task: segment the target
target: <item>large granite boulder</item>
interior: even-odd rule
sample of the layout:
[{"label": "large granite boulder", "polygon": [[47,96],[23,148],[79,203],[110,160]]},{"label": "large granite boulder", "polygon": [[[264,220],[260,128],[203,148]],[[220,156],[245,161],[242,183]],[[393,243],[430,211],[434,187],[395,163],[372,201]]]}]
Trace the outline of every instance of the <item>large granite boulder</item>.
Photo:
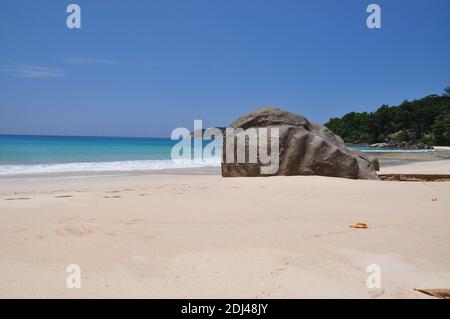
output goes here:
[{"label": "large granite boulder", "polygon": [[[348,148],[340,137],[334,134],[324,126],[310,122],[305,117],[275,108],[265,107],[253,112],[242,116],[229,126],[232,128],[241,128],[245,131],[249,128],[279,128],[279,165],[277,171],[268,175],[317,175],[338,177],[354,179],[368,179],[377,180],[376,163],[359,151]],[[252,176],[269,176],[261,173],[261,168],[265,165],[259,160],[255,163],[236,163],[237,141],[234,146],[234,161],[225,160],[227,139],[225,135],[223,142],[222,167],[222,176],[227,177]],[[247,138],[246,147],[255,142]]]}]

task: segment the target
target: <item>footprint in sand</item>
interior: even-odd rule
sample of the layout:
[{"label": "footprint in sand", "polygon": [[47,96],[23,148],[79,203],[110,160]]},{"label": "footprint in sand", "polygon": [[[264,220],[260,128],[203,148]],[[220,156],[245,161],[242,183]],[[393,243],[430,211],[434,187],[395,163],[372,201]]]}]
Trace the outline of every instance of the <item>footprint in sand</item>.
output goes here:
[{"label": "footprint in sand", "polygon": [[70,218],[65,218],[59,221],[58,224],[62,224],[68,222],[76,221],[78,219],[74,217],[68,217]]},{"label": "footprint in sand", "polygon": [[127,220],[123,220],[119,221],[120,224],[131,225],[133,225],[144,221],[144,219],[131,219]]},{"label": "footprint in sand", "polygon": [[383,289],[377,289],[369,291],[369,295],[373,298],[376,298],[384,294],[385,292],[385,290]]},{"label": "footprint in sand", "polygon": [[66,236],[66,235],[82,237],[87,237],[95,233],[94,229],[88,228],[84,226],[65,226],[67,227],[56,229],[55,231],[56,235],[61,236]]},{"label": "footprint in sand", "polygon": [[54,198],[70,198],[74,196],[71,195],[57,195],[59,196],[54,196]]},{"label": "footprint in sand", "polygon": [[21,197],[17,198],[6,198],[5,200],[11,201],[14,200],[30,200],[31,198],[24,197]]},{"label": "footprint in sand", "polygon": [[116,196],[103,196],[103,198],[122,198],[122,196],[114,195]]},{"label": "footprint in sand", "polygon": [[140,234],[136,237],[140,240],[147,241],[153,240],[155,237],[155,235],[151,234]]},{"label": "footprint in sand", "polygon": [[119,236],[119,234],[115,232],[104,232],[104,235],[109,236]]}]

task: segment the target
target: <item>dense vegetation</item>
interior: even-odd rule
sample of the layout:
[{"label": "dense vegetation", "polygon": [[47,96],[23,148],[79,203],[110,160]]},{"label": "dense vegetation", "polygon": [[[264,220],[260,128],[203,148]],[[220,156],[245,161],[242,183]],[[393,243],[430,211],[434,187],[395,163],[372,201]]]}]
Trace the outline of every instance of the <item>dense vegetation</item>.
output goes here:
[{"label": "dense vegetation", "polygon": [[325,125],[336,134],[342,137],[346,143],[361,144],[367,144],[383,142],[397,142],[424,143],[430,145],[450,145],[450,87],[447,87],[442,96],[436,95],[431,95],[418,100],[410,101],[405,100],[402,104],[395,106],[382,105],[377,111],[368,113],[368,112],[359,113],[353,112],[347,114],[341,118],[332,118]]}]

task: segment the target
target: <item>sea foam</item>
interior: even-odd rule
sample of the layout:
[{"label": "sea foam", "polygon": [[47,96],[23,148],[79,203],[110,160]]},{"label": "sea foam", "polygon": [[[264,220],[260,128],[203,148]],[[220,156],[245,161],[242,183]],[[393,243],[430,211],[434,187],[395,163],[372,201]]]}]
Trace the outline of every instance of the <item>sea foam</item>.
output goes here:
[{"label": "sea foam", "polygon": [[142,171],[153,170],[176,169],[190,168],[211,167],[220,167],[220,158],[210,158],[200,161],[178,160],[136,160],[124,161],[102,162],[68,163],[46,164],[18,165],[0,165],[0,176],[33,175],[47,174],[68,173],[111,172],[121,172]]}]

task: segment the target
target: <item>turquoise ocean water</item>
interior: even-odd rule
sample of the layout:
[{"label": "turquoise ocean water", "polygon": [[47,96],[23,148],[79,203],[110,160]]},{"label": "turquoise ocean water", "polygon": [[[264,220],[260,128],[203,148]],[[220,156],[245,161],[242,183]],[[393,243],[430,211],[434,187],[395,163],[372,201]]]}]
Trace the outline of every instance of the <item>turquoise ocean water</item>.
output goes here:
[{"label": "turquoise ocean water", "polygon": [[[200,162],[185,161],[179,160],[171,161],[171,148],[179,141],[173,141],[168,138],[142,138],[120,137],[91,137],[57,136],[32,136],[0,135],[0,176],[12,176],[63,173],[122,172],[179,168],[187,168],[211,166],[217,167],[221,164],[219,156],[205,159]],[[354,147],[366,152],[376,152],[381,150],[361,147]]]},{"label": "turquoise ocean water", "polygon": [[219,158],[209,158],[199,162],[185,161],[181,160],[171,161],[171,148],[178,142],[167,138],[101,137],[48,136],[34,136],[0,135],[0,176],[61,173],[86,172],[111,172],[170,169],[175,168],[187,168],[209,166],[220,166]]}]

